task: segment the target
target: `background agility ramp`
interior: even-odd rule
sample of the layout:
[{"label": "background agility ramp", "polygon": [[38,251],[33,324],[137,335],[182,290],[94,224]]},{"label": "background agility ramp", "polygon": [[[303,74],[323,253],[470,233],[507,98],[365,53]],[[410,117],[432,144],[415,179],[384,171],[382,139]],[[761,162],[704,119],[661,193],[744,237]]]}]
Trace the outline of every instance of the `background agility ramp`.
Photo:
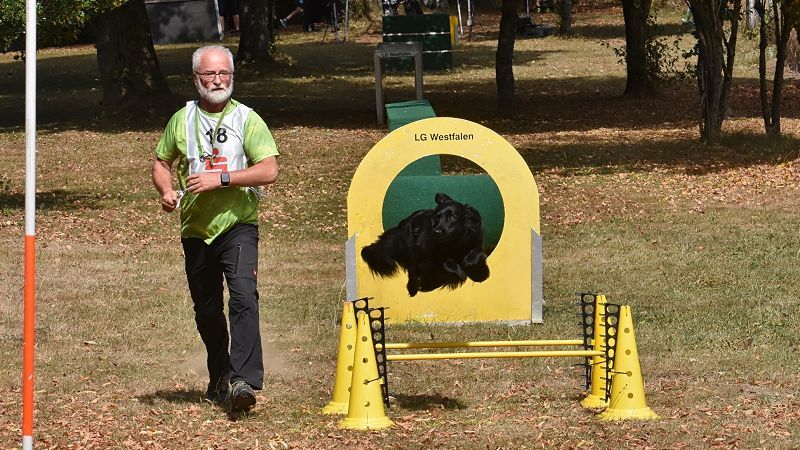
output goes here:
[{"label": "background agility ramp", "polygon": [[[452,118],[431,118],[414,122],[397,129],[378,142],[363,159],[353,177],[348,194],[348,240],[346,244],[347,300],[371,297],[375,306],[388,308],[387,317],[393,322],[457,323],[472,322],[542,323],[542,246],[538,189],[528,166],[513,146],[492,130],[467,120]],[[419,209],[434,208],[434,192],[444,192],[460,202],[471,204],[481,213],[486,231],[486,242],[492,250],[486,260],[492,275],[483,283],[467,282],[455,290],[441,289],[430,292],[421,292],[412,298],[406,291],[407,276],[403,271],[391,278],[374,277],[360,256],[361,249],[375,241],[384,230],[395,226],[402,218]],[[410,176],[400,173],[416,161],[435,155],[452,155],[467,159],[484,170],[486,175],[435,175]]]}]

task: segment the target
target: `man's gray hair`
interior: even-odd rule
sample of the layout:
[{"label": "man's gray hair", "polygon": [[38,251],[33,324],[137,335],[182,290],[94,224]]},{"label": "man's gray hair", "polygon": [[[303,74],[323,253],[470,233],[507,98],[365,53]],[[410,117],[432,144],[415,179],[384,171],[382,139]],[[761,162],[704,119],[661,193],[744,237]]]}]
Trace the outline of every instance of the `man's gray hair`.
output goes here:
[{"label": "man's gray hair", "polygon": [[192,60],[192,71],[197,72],[199,68],[201,58],[206,52],[211,51],[222,51],[227,55],[231,69],[235,68],[234,67],[234,63],[233,56],[231,52],[228,48],[222,46],[216,45],[212,45],[199,48],[193,53]]}]

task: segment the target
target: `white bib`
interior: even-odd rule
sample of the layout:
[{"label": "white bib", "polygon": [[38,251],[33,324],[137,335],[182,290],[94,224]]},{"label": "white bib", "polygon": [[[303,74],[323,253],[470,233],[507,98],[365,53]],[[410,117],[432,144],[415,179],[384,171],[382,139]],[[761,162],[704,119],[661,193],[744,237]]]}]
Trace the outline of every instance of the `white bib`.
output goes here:
[{"label": "white bib", "polygon": [[202,111],[197,101],[189,101],[186,107],[186,120],[187,158],[189,166],[189,174],[208,172],[229,172],[247,168],[247,157],[244,151],[244,125],[251,108],[240,104],[234,109],[225,114],[216,132],[216,136],[212,136],[219,121],[219,117],[213,117]]}]

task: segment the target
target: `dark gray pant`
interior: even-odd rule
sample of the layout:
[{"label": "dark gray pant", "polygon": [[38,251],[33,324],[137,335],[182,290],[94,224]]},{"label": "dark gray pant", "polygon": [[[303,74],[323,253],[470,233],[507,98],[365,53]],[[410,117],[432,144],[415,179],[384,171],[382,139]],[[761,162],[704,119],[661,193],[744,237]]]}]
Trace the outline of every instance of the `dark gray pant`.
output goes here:
[{"label": "dark gray pant", "polygon": [[[250,224],[239,224],[218,237],[209,245],[199,238],[182,238],[185,257],[185,267],[190,291],[194,306],[196,325],[208,353],[207,363],[211,382],[215,382],[221,378],[230,375],[231,382],[243,380],[256,389],[262,389],[264,375],[259,325],[259,313],[257,285],[258,250],[258,226]],[[230,295],[229,301],[230,339],[223,307],[223,276],[227,283]]]}]

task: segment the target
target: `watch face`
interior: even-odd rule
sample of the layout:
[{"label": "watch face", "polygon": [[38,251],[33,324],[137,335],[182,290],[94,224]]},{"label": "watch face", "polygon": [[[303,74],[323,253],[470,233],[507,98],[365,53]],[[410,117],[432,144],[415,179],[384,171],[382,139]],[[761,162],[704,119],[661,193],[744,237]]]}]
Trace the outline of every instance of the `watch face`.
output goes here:
[{"label": "watch face", "polygon": [[229,173],[226,172],[222,172],[224,173],[221,173],[221,183],[223,186],[227,186],[228,185],[230,181],[230,177]]}]

